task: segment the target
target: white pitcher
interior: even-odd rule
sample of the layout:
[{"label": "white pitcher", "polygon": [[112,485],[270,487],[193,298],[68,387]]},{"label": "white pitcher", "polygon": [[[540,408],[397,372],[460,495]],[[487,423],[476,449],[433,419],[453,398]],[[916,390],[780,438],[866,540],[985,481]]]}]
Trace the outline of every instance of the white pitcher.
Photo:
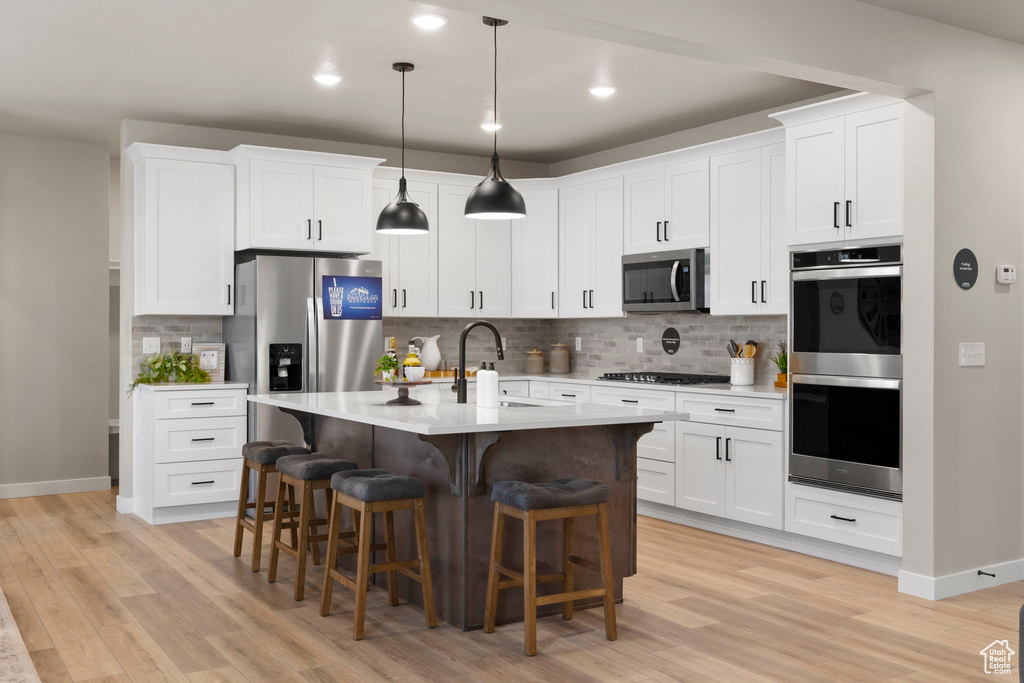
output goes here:
[{"label": "white pitcher", "polygon": [[422,347],[420,353],[421,366],[427,371],[435,371],[440,367],[441,356],[438,344],[439,335],[429,337],[417,336],[412,338],[414,340],[418,339],[422,341]]}]

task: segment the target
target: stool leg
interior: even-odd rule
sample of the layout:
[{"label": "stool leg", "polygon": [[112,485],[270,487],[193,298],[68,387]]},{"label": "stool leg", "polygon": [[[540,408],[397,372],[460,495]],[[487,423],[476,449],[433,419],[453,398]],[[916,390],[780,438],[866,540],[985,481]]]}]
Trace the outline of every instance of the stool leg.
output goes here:
[{"label": "stool leg", "polygon": [[297,569],[295,582],[294,597],[295,601],[301,601],[304,597],[305,578],[307,554],[307,546],[309,535],[309,529],[313,504],[312,485],[310,481],[304,481],[302,491],[302,500],[300,506],[299,536],[297,550]]},{"label": "stool leg", "polygon": [[607,640],[617,640],[617,634],[614,595],[607,510],[607,503],[599,503],[598,508],[598,522],[599,526],[598,533],[600,548],[600,561],[602,582],[605,593],[603,599],[606,634]]},{"label": "stool leg", "polygon": [[240,557],[242,548],[242,539],[244,528],[242,524],[246,515],[246,506],[249,488],[249,467],[248,460],[243,458],[243,465],[241,473],[238,510],[237,514],[234,539],[233,553],[234,557]]},{"label": "stool leg", "polygon": [[536,654],[537,571],[536,566],[536,510],[528,510],[524,519],[523,548],[524,565],[523,572],[525,653],[531,656]]},{"label": "stool leg", "polygon": [[492,529],[492,540],[488,576],[487,596],[485,606],[485,616],[484,631],[490,633],[494,631],[495,626],[500,577],[495,568],[500,563],[501,559],[503,539],[504,515],[499,512],[499,505],[495,502]]},{"label": "stool leg", "polygon": [[424,502],[422,498],[414,502],[414,512],[417,548],[420,564],[419,569],[422,580],[421,584],[427,628],[433,628],[437,625],[435,604],[434,600],[427,533],[425,518]]},{"label": "stool leg", "polygon": [[[389,563],[397,561],[397,553],[395,543],[394,522],[393,511],[385,511],[385,532],[387,549],[386,552],[386,558]],[[387,572],[387,577],[389,604],[395,606],[399,604],[399,600],[397,590],[397,570],[392,570]]]},{"label": "stool leg", "polygon": [[341,523],[342,505],[336,499],[330,509],[327,551],[325,561],[323,585],[320,612],[321,616],[328,616],[330,612],[332,594],[334,582],[332,572],[337,566],[338,536],[341,532]]},{"label": "stool leg", "polygon": [[[569,560],[569,556],[573,553],[574,545],[574,526],[575,518],[571,517],[566,517],[563,522],[563,570],[565,577],[563,584],[563,592],[570,593],[574,591],[574,564]],[[562,613],[563,619],[568,620],[573,617],[573,600],[568,600],[563,603]]]},{"label": "stool leg", "polygon": [[258,476],[257,495],[254,518],[254,530],[253,547],[251,565],[251,570],[257,573],[260,569],[263,534],[265,501],[268,473],[268,467],[265,465],[260,465],[258,471]]},{"label": "stool leg", "polygon": [[[312,552],[314,565],[319,565],[321,561],[319,541],[310,541],[310,548]],[[329,519],[328,515],[329,507],[329,498],[327,490],[323,488],[324,498],[324,502],[325,518]],[[311,535],[315,536],[319,535],[319,525],[314,524],[310,531]],[[314,503],[312,513],[312,518],[318,519],[315,508],[315,489],[313,495]]]},{"label": "stool leg", "polygon": [[359,640],[363,639],[369,568],[371,537],[370,531],[372,519],[372,508],[367,505],[361,511],[358,532],[357,572],[355,594],[355,604],[353,617],[354,623],[354,639]]},{"label": "stool leg", "polygon": [[[295,489],[293,485],[288,485],[287,490],[288,510],[292,512],[297,510]],[[293,526],[290,530],[291,543],[291,547],[297,547],[298,538],[297,531],[297,527]],[[294,519],[292,516],[290,519]]]},{"label": "stool leg", "polygon": [[273,584],[276,580],[279,558],[284,510],[284,505],[283,503],[286,485],[282,474],[280,476],[275,501],[274,511],[273,528],[270,562],[268,573],[268,582]]}]

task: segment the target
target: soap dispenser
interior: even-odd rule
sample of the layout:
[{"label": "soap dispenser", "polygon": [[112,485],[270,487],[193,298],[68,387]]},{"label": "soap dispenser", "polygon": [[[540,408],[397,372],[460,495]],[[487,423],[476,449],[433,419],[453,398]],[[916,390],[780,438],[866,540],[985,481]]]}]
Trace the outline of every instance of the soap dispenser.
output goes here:
[{"label": "soap dispenser", "polygon": [[478,407],[489,408],[498,408],[498,373],[493,370],[488,370],[485,362],[481,362],[479,370],[476,375],[477,389],[477,403]]}]

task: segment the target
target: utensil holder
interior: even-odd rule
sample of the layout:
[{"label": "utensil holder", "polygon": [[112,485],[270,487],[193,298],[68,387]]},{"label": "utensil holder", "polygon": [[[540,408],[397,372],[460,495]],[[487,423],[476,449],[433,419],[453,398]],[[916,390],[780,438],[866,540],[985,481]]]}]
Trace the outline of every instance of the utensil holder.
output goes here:
[{"label": "utensil holder", "polygon": [[730,384],[737,386],[749,386],[754,384],[754,358],[732,358],[730,370]]}]

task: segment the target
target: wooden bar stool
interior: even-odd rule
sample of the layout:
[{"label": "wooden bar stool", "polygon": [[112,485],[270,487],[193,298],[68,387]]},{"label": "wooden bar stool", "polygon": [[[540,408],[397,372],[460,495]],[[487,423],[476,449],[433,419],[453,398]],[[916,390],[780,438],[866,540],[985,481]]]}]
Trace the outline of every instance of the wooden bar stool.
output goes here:
[{"label": "wooden bar stool", "polygon": [[[485,632],[494,632],[499,589],[523,587],[524,593],[525,654],[536,655],[536,614],[538,606],[563,603],[563,619],[572,619],[574,600],[603,596],[606,639],[615,640],[617,635],[607,513],[608,487],[594,480],[566,478],[547,483],[533,484],[517,481],[496,482],[492,488],[491,498],[494,503],[493,529],[484,626]],[[556,574],[537,575],[536,526],[538,521],[563,519],[563,572]],[[523,543],[524,568],[521,573],[505,567],[500,563],[505,515],[522,520],[524,528]],[[598,562],[576,556],[573,552],[575,517],[597,516],[600,558]],[[574,564],[601,574],[602,588],[574,590]],[[563,593],[537,597],[537,584],[563,581]]]},{"label": "wooden bar stool", "polygon": [[[233,554],[237,558],[241,555],[243,529],[254,533],[251,570],[255,572],[260,571],[263,530],[264,522],[273,518],[274,509],[267,513],[265,500],[268,476],[277,472],[275,465],[280,457],[298,454],[309,454],[310,450],[285,440],[266,440],[246,443],[242,448],[243,464],[241,475],[238,510],[236,519]],[[257,472],[257,493],[255,502],[248,503],[250,471]],[[254,508],[254,519],[251,523],[246,516],[246,511]]]},{"label": "wooden bar stool", "polygon": [[[334,496],[330,514],[329,536],[320,614],[325,617],[330,613],[333,585],[335,581],[355,591],[354,640],[363,639],[368,580],[371,574],[387,571],[389,603],[393,606],[398,604],[397,577],[400,573],[421,584],[427,627],[434,628],[437,624],[432,585],[424,508],[425,485],[422,480],[412,477],[394,475],[380,468],[339,472],[331,478]],[[395,545],[393,511],[413,510],[418,559],[397,561]],[[354,546],[346,541],[354,533],[341,531],[342,506],[351,507],[358,534],[357,542]],[[357,553],[357,572],[354,580],[340,571],[337,566],[337,555]],[[385,514],[385,544],[373,544],[371,532],[373,513]],[[382,564],[370,564],[370,553],[385,549],[387,561]]]},{"label": "wooden bar stool", "polygon": [[[320,563],[319,542],[328,539],[328,534],[319,534],[319,527],[328,525],[331,506],[330,485],[332,476],[339,472],[357,469],[357,465],[349,461],[332,458],[317,453],[286,456],[279,459],[275,465],[280,476],[275,504],[273,541],[267,582],[272,583],[276,581],[280,550],[298,559],[293,599],[300,602],[304,597],[307,551],[307,546],[311,546],[315,565]],[[299,492],[300,502],[297,511],[293,506],[285,512],[284,500],[287,487],[293,487]],[[315,512],[314,493],[317,489],[324,491],[325,518],[317,518]],[[281,541],[282,529],[298,530],[297,539],[294,533],[290,544]],[[349,537],[355,532],[348,532]]]}]

